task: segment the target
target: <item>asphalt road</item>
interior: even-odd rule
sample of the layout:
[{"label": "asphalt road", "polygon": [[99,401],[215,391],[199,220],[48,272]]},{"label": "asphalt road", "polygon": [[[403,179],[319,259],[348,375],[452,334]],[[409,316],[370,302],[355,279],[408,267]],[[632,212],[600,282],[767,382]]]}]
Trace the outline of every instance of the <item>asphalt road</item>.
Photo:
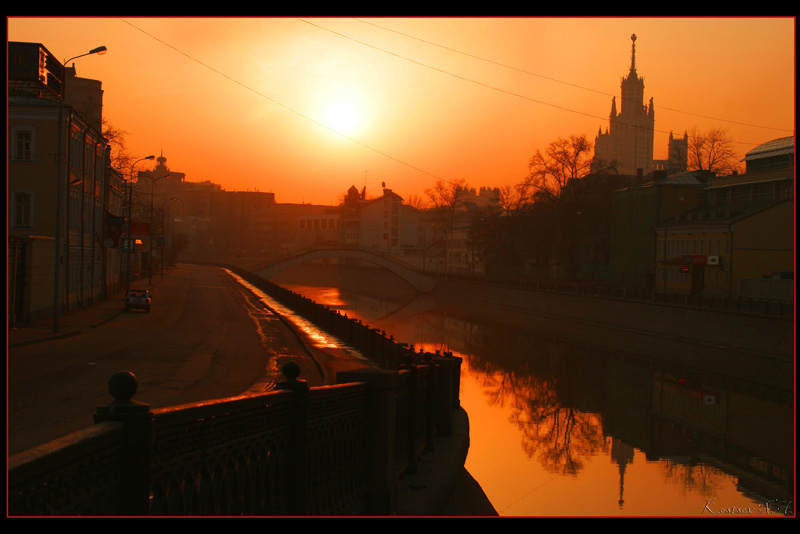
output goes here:
[{"label": "asphalt road", "polygon": [[[150,313],[133,311],[119,314],[101,326],[87,330],[80,335],[10,349],[8,356],[8,453],[14,454],[92,425],[96,408],[111,402],[107,387],[108,378],[117,371],[128,370],[135,374],[139,384],[135,399],[158,408],[269,390],[281,378],[277,369],[289,358],[301,363],[302,377],[313,386],[333,382],[336,370],[365,366],[346,354],[325,353],[304,346],[303,339],[260,303],[249,291],[220,269],[181,264],[152,288],[153,304]],[[143,279],[132,287],[146,287]]]}]

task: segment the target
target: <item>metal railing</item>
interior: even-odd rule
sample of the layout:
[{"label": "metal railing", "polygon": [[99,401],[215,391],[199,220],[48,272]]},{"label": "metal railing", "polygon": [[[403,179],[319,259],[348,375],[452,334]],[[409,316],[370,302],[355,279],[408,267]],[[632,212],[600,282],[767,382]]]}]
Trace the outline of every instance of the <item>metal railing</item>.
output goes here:
[{"label": "metal railing", "polygon": [[460,359],[443,357],[395,371],[371,368],[341,373],[340,384],[310,388],[296,376],[300,369],[290,361],[284,370],[286,380],[267,393],[154,410],[133,400],[126,391],[135,390],[135,377],[129,372],[116,373],[108,383],[115,400],[95,413],[95,426],[9,458],[9,516],[229,516],[390,515],[395,511],[397,479],[415,470],[417,460],[439,435],[449,435],[450,416],[459,403],[453,387],[460,368]]},{"label": "metal railing", "polygon": [[290,360],[284,367],[285,380],[266,393],[153,410],[132,398],[136,390],[135,376],[127,371],[114,374],[108,383],[113,402],[97,410],[94,426],[9,458],[8,512],[12,516],[91,516],[366,515],[390,515],[396,510],[397,478],[415,470],[417,461],[437,436],[451,435],[453,413],[459,406],[460,357],[419,352],[366,325],[241,270],[243,276],[324,329],[354,346],[377,366],[338,373],[336,385],[309,388],[299,377],[299,366]]}]

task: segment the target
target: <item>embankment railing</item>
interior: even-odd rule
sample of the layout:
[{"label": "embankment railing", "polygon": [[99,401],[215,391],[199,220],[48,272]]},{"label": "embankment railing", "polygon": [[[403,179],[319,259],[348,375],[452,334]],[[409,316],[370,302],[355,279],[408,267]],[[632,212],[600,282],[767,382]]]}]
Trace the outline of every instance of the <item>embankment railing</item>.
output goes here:
[{"label": "embankment railing", "polygon": [[450,435],[453,412],[459,404],[453,388],[460,365],[459,358],[433,357],[428,363],[395,370],[368,368],[339,373],[337,385],[309,387],[296,376],[300,368],[290,360],[283,369],[287,379],[268,393],[151,410],[148,405],[132,399],[136,386],[134,374],[125,371],[113,375],[108,386],[115,401],[97,409],[94,426],[9,458],[9,516],[223,516],[238,515],[296,516],[391,515],[396,511],[398,478],[415,470],[417,461],[437,436]]},{"label": "embankment railing", "polygon": [[438,436],[451,435],[454,411],[459,408],[460,358],[414,351],[366,325],[239,270],[247,279],[344,341],[351,343],[379,366],[338,373],[335,386],[309,387],[298,375],[300,366],[290,361],[284,367],[285,380],[266,393],[151,410],[147,404],[134,400],[136,377],[126,370],[108,380],[113,402],[97,409],[94,426],[9,458],[8,512],[10,516],[218,516],[241,515],[295,516],[392,515],[397,508],[398,479],[414,471],[418,460]]}]

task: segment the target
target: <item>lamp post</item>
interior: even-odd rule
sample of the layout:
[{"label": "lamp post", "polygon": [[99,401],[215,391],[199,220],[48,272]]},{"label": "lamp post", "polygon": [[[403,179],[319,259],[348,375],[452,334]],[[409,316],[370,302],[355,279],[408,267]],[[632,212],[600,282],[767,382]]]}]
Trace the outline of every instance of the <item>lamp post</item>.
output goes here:
[{"label": "lamp post", "polygon": [[153,262],[153,231],[152,233],[153,225],[153,212],[154,190],[154,186],[157,180],[168,177],[172,174],[167,174],[162,176],[156,177],[151,179],[151,193],[150,210],[149,251],[148,267],[149,279],[149,284],[152,284]]},{"label": "lamp post", "polygon": [[126,296],[130,289],[131,265],[130,256],[132,245],[131,227],[132,219],[132,203],[133,205],[132,191],[133,171],[136,164],[142,161],[155,159],[154,154],[135,161],[131,166],[130,171],[130,177],[128,181],[129,198],[128,201],[128,225],[126,255]]},{"label": "lamp post", "polygon": [[[60,280],[61,248],[61,236],[65,223],[62,219],[62,202],[68,193],[62,191],[62,160],[64,156],[63,149],[63,118],[64,102],[59,103],[57,162],[56,189],[56,205],[54,239],[55,252],[54,256],[53,321],[53,332],[59,332],[59,315],[62,304],[60,296]],[[68,62],[81,57],[92,54],[102,55],[108,51],[104,45],[93,49],[87,53],[72,57],[63,62],[64,68]],[[62,101],[66,95],[66,79],[64,79]]]}]

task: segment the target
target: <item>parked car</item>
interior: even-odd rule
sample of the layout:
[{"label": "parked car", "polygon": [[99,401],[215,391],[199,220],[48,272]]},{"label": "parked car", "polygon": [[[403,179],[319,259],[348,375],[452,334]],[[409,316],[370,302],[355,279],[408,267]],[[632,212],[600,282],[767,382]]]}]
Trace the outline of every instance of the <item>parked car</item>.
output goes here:
[{"label": "parked car", "polygon": [[130,290],[125,299],[125,310],[128,311],[132,309],[141,309],[146,311],[144,312],[150,312],[151,298],[149,291],[145,290]]}]

